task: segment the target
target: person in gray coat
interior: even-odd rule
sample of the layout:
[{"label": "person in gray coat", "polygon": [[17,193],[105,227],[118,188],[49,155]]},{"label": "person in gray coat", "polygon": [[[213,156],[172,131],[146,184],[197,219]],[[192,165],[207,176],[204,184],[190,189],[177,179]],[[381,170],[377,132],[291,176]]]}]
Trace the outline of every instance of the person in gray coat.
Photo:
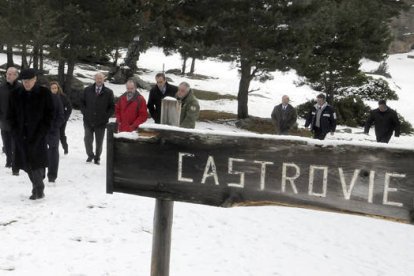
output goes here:
[{"label": "person in gray coat", "polygon": [[285,94],[282,98],[282,103],[274,107],[274,109],[271,115],[272,120],[275,127],[275,130],[276,134],[281,135],[288,135],[290,130],[295,126],[297,119],[297,113],[295,109],[292,105],[289,104],[290,100],[288,96]]},{"label": "person in gray coat", "polygon": [[[109,121],[109,118],[114,114],[115,106],[113,91],[104,85],[105,76],[101,73],[97,73],[95,76],[95,82],[93,85],[86,87],[81,97],[80,106],[81,104],[81,110],[83,117],[85,133],[84,140],[86,152],[88,157],[86,161],[88,164],[94,160],[94,164],[100,165],[100,158],[102,151],[103,142],[105,133],[106,125]],[[95,137],[96,143],[95,154],[93,151],[93,143]]]},{"label": "person in gray coat", "polygon": [[18,70],[14,67],[9,67],[6,72],[6,82],[0,86],[0,121],[1,135],[3,143],[3,149],[6,156],[6,168],[12,168],[13,175],[19,175],[19,170],[13,165],[14,161],[13,153],[15,152],[13,138],[10,123],[7,119],[7,115],[9,107],[9,102],[10,96],[15,90],[22,85],[17,81],[19,74]]}]

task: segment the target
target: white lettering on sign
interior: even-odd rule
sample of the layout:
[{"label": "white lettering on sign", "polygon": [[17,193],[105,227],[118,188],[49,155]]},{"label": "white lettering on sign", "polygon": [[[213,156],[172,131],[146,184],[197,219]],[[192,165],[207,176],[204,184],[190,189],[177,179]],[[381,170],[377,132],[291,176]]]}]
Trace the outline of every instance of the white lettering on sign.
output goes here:
[{"label": "white lettering on sign", "polygon": [[[300,185],[308,185],[307,193],[311,196],[326,198],[328,190],[328,180],[329,166],[309,165],[309,177],[307,183],[303,183],[304,179],[300,179],[303,168],[294,163],[282,163],[281,178],[281,188],[280,193],[289,193],[298,194],[301,187]],[[227,186],[242,189],[246,188],[246,175],[255,175],[251,164],[258,164],[260,167],[260,179],[254,180],[251,185],[255,185],[260,184],[260,191],[266,192],[266,181],[266,177],[269,172],[269,166],[275,166],[272,168],[281,168],[273,162],[267,161],[250,160],[235,158],[227,158],[227,175],[239,176],[239,182],[226,183]],[[345,168],[338,167],[339,179],[331,179],[336,187],[332,187],[332,195],[345,200],[349,201],[359,182],[362,169],[354,169],[351,178],[351,173],[346,173]],[[385,205],[399,207],[404,207],[404,203],[389,200],[390,194],[400,191],[395,187],[391,187],[391,180],[406,178],[406,174],[402,174],[385,172],[384,179],[384,187],[378,188],[382,190],[382,202],[377,202]],[[214,156],[210,155],[207,159],[201,179],[201,184],[206,184],[210,177],[213,179],[216,186],[220,185],[218,174],[220,167],[218,167]],[[188,162],[199,161],[195,154],[187,153],[178,153],[178,176],[177,178],[179,182],[194,183],[194,179],[183,175],[184,161]],[[376,171],[371,170],[369,174],[368,186],[367,203],[374,204]],[[235,168],[238,162],[244,170]],[[200,166],[193,166],[193,169],[199,170]],[[323,183],[314,183],[321,180]],[[190,158],[194,160],[186,160]],[[340,184],[336,184],[339,180]]]},{"label": "white lettering on sign", "polygon": [[[282,192],[286,192],[286,184],[288,180],[295,194],[297,194],[299,193],[295,184],[295,180],[300,176],[300,167],[293,163],[283,163],[282,172],[282,181],[281,188]],[[293,168],[295,169],[295,173],[294,176],[287,177],[287,168]]]},{"label": "white lettering on sign", "polygon": [[370,171],[369,180],[369,188],[368,199],[368,203],[373,203],[374,189],[375,173],[375,171]]},{"label": "white lettering on sign", "polygon": [[260,190],[265,190],[265,186],[266,170],[266,166],[269,165],[274,165],[274,163],[273,162],[259,161],[254,161],[255,164],[259,164],[261,165],[261,169],[260,186]]},{"label": "white lettering on sign", "polygon": [[193,183],[194,182],[193,179],[189,178],[185,178],[184,179],[182,170],[183,168],[183,158],[186,157],[190,157],[194,158],[195,156],[194,154],[186,153],[179,153],[178,160],[178,181],[183,182]]},{"label": "white lettering on sign", "polygon": [[228,161],[228,173],[234,175],[240,175],[240,182],[238,183],[228,183],[228,185],[229,187],[244,188],[245,184],[245,173],[243,172],[233,170],[233,162],[244,162],[247,160],[234,158],[229,158]]},{"label": "white lettering on sign", "polygon": [[[322,197],[326,197],[327,193],[327,185],[328,171],[328,167],[324,166],[315,166],[311,165],[310,167],[309,180],[309,190],[308,194],[312,196]],[[323,172],[323,178],[322,193],[315,193],[313,189],[314,189],[314,175],[316,170],[322,170]]]},{"label": "white lettering on sign", "polygon": [[206,183],[206,179],[213,176],[214,177],[215,185],[219,185],[218,177],[217,172],[215,161],[213,156],[209,156],[206,164],[203,176],[201,183],[204,184]]},{"label": "white lettering on sign", "polygon": [[359,169],[355,170],[351,181],[349,187],[349,189],[345,179],[344,173],[342,168],[338,168],[340,179],[344,196],[344,197],[346,200],[350,200],[352,192],[357,180],[359,173],[360,175],[360,171]]},{"label": "white lettering on sign", "polygon": [[389,193],[392,192],[398,192],[398,189],[396,188],[391,188],[390,186],[390,182],[391,178],[404,178],[407,176],[404,174],[390,173],[386,173],[385,176],[384,190],[383,199],[383,204],[386,205],[394,206],[399,207],[403,207],[403,204],[398,202],[392,202],[388,200]]}]

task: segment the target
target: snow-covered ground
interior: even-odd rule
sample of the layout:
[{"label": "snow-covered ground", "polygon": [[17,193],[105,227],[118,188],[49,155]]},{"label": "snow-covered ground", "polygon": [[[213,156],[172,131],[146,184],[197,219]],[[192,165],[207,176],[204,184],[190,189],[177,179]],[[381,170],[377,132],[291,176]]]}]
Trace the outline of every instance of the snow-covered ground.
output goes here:
[{"label": "snow-covered ground", "polygon": [[[414,243],[413,226],[362,217],[279,207],[249,207],[225,209],[176,202],[174,213],[173,238],[171,262],[171,275],[220,275],[224,276],[241,275],[265,276],[276,275],[414,275]],[[70,147],[70,155],[62,156],[57,184],[46,186],[46,199],[36,202],[29,201],[30,181],[24,172],[18,177],[12,176],[10,170],[4,168],[5,156],[0,156],[0,275],[149,275],[151,254],[153,208],[155,203],[153,199],[120,194],[106,195],[105,157],[101,166],[85,163],[86,157],[83,144],[83,127],[80,113],[75,111],[68,125],[67,131]],[[268,117],[273,107],[285,93],[290,95],[295,106],[316,95],[306,86],[298,88],[293,83],[298,79],[293,72],[285,74],[275,73],[275,80],[265,83],[253,82],[252,88],[262,88],[250,98],[249,106],[251,115]],[[402,55],[392,55],[387,62],[401,101],[389,103],[414,124],[413,98],[414,82],[411,75],[414,70],[414,60]],[[229,63],[207,60],[197,62],[197,73],[212,76],[219,79],[204,81],[187,80],[195,87],[225,94],[236,94],[238,82],[237,70]],[[144,79],[152,81],[155,72],[165,69],[180,68],[180,61],[176,54],[165,58],[159,49],[151,49],[142,56],[139,65],[153,71],[142,75]],[[362,129],[352,129],[352,134],[339,133],[329,139],[371,142],[375,137],[358,134]],[[201,108],[236,112],[236,101],[207,102],[203,100]],[[207,123],[198,123],[197,128],[221,131],[240,131],[231,126]],[[414,139],[411,135],[391,140],[395,146],[413,147]],[[118,95],[123,92],[124,86],[110,85]],[[172,75],[175,85],[185,79]],[[77,72],[90,76],[94,74],[78,68]],[[4,63],[5,56],[0,54],[0,63]],[[51,62],[48,69],[56,70]],[[143,91],[144,96],[148,97],[148,91]],[[158,172],[161,168],[153,168]]]}]

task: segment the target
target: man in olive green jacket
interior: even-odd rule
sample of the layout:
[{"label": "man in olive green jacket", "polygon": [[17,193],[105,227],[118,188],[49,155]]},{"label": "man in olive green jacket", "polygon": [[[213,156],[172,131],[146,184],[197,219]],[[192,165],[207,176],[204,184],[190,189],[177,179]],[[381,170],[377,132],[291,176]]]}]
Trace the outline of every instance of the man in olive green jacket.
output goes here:
[{"label": "man in olive green jacket", "polygon": [[180,127],[194,129],[197,120],[199,116],[200,111],[200,107],[197,99],[194,95],[191,89],[189,84],[186,82],[182,82],[178,87],[177,97],[181,102],[182,106],[181,110],[180,123]]}]

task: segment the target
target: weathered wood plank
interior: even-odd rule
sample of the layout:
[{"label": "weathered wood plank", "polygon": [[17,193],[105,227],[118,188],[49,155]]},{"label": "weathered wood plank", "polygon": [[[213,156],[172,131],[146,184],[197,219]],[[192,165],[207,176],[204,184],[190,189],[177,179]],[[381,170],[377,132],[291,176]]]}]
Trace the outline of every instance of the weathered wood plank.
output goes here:
[{"label": "weathered wood plank", "polygon": [[113,183],[109,183],[109,191],[120,192],[171,200],[225,207],[272,204],[372,216],[409,223],[413,221],[414,199],[414,150],[351,145],[324,146],[312,144],[311,140],[280,140],[257,136],[249,137],[226,135],[217,135],[213,133],[195,133],[178,130],[152,129],[151,139],[143,134],[139,140],[114,139]]}]

